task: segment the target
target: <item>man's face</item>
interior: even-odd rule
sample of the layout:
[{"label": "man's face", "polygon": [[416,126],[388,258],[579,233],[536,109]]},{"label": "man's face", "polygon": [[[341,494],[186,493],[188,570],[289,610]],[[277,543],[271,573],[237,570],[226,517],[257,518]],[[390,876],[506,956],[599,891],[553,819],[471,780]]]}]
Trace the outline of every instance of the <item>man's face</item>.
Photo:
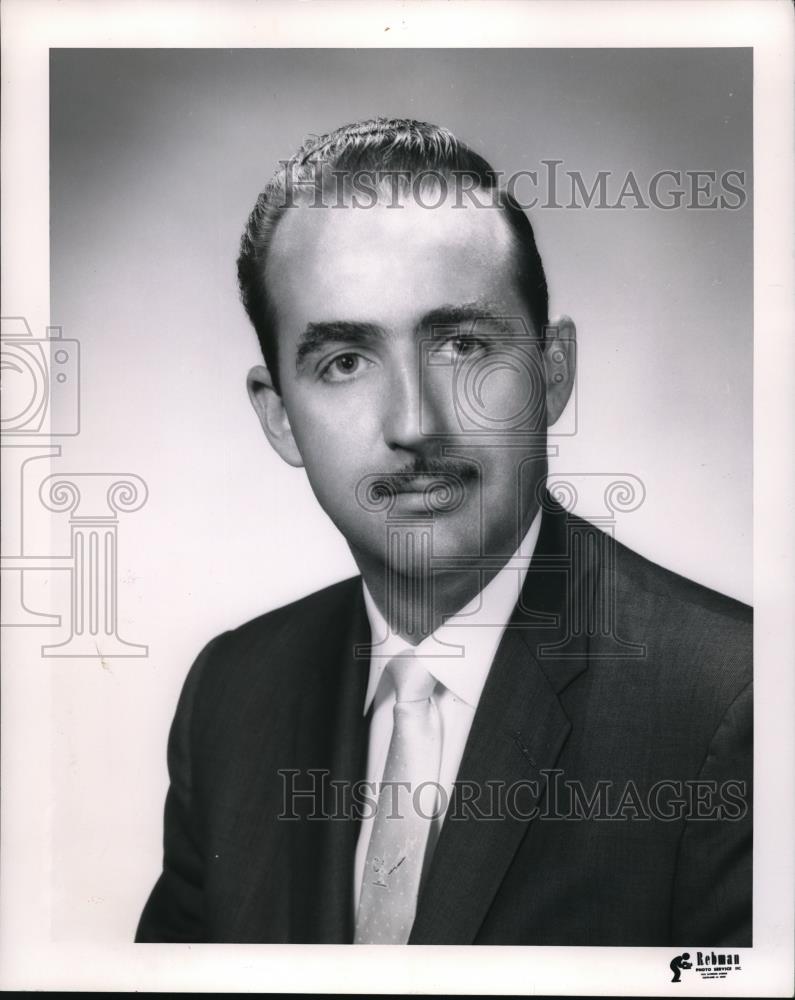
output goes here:
[{"label": "man's face", "polygon": [[[347,540],[360,566],[387,565],[387,525],[432,508],[433,558],[512,554],[535,509],[533,493],[544,466],[546,418],[542,346],[519,291],[511,233],[501,210],[445,204],[429,210],[409,198],[399,207],[295,207],[286,211],[276,230],[266,276],[277,318],[281,401],[269,389],[271,422],[282,403],[283,435],[272,443],[290,463],[303,464],[319,502]],[[446,506],[445,486],[451,487],[457,498]]]}]

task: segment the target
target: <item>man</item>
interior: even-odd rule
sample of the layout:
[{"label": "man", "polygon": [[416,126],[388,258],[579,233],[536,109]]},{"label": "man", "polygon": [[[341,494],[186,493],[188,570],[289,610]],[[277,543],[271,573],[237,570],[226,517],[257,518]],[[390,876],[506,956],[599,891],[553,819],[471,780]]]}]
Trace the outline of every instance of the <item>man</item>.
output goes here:
[{"label": "man", "polygon": [[260,339],[265,363],[249,373],[249,394],[270,444],[291,465],[304,467],[316,497],[349,544],[361,574],[214,638],[201,652],[186,681],[170,734],[164,868],[140,919],[138,941],[584,945],[751,945],[751,610],[648,562],[565,510],[546,492],[546,433],[565,408],[574,381],[574,324],[567,316],[549,324],[546,280],[529,221],[486,162],[442,128],[412,121],[382,119],[351,125],[307,142],[261,194],[244,235],[238,267],[244,304]]}]

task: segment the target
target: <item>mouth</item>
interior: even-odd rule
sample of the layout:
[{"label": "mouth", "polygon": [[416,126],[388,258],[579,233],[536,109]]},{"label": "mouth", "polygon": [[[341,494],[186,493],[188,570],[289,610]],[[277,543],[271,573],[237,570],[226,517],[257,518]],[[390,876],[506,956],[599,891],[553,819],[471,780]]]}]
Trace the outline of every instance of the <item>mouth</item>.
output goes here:
[{"label": "mouth", "polygon": [[374,484],[375,488],[393,495],[430,495],[440,493],[462,492],[469,486],[475,477],[470,475],[462,476],[456,473],[425,472],[421,473],[386,474],[379,476]]},{"label": "mouth", "polygon": [[436,474],[420,474],[406,477],[393,477],[385,478],[385,486],[398,494],[407,494],[426,493],[432,490],[448,488],[448,483]]},{"label": "mouth", "polygon": [[357,486],[356,497],[363,509],[375,513],[388,511],[393,503],[407,504],[433,514],[449,514],[461,508],[470,496],[470,487],[478,480],[477,470],[472,464],[460,462],[460,466],[453,467],[414,469],[410,468],[400,471],[372,474],[363,478]]},{"label": "mouth", "polygon": [[451,471],[408,470],[402,473],[382,474],[372,480],[364,505],[375,505],[375,509],[388,510],[390,496],[393,503],[406,504],[412,509],[416,508],[430,514],[446,515],[460,509],[466,502],[469,493],[468,486],[476,477],[470,474],[463,476]]}]

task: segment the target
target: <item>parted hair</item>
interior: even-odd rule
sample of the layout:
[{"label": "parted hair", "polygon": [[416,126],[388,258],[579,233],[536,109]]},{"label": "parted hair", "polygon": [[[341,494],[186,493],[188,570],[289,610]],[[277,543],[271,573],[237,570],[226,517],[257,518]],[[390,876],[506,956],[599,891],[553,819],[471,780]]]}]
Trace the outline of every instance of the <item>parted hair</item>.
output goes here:
[{"label": "parted hair", "polygon": [[500,186],[499,176],[486,160],[443,127],[410,119],[377,118],[345,125],[325,135],[308,137],[297,151],[281,165],[257,199],[242,235],[237,270],[241,299],[254,329],[275,386],[278,392],[276,317],[266,281],[266,266],[274,232],[285,210],[299,203],[326,204],[319,199],[365,191],[374,198],[397,197],[434,186],[466,183],[466,192],[488,192],[491,206],[503,211],[513,236],[516,254],[517,280],[536,332],[540,336],[548,322],[548,292],[545,274],[529,218],[508,191]]}]

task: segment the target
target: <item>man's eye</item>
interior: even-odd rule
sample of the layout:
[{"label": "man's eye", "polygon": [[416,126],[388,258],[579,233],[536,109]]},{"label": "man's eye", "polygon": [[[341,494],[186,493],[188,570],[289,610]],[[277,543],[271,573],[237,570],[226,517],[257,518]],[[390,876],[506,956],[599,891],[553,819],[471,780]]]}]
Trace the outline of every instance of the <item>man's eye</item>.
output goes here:
[{"label": "man's eye", "polygon": [[484,350],[486,346],[482,340],[470,337],[455,337],[445,342],[441,347],[442,351],[448,352],[452,355],[453,359],[460,358],[470,357]]},{"label": "man's eye", "polygon": [[349,380],[362,373],[369,363],[361,355],[350,353],[338,355],[325,365],[321,371],[321,377],[324,381],[337,382]]},{"label": "man's eye", "polygon": [[468,355],[473,353],[484,346],[481,341],[471,338],[458,338],[454,343],[455,350],[460,355]]}]

